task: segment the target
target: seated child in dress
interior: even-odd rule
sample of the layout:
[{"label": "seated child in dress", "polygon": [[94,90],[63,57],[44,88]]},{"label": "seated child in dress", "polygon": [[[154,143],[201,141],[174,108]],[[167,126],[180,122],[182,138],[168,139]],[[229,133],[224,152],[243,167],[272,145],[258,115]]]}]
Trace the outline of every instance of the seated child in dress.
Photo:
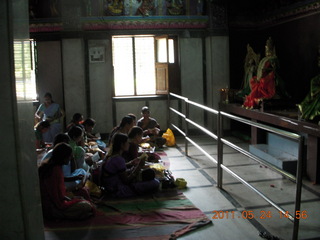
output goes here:
[{"label": "seated child in dress", "polygon": [[43,139],[43,133],[49,131],[50,125],[49,121],[42,121],[38,123],[35,126],[34,130],[36,138],[36,149],[43,149],[45,147],[45,143]]},{"label": "seated child in dress", "polygon": [[[128,134],[129,142],[129,147],[128,151],[124,151],[122,156],[125,158],[126,162],[129,162],[134,159],[138,158],[141,154],[140,152],[139,154],[139,144],[143,142],[143,131],[141,127],[135,126],[131,128]],[[148,152],[147,154],[148,156],[148,161],[153,162],[157,162],[160,160],[160,156],[155,153]]]}]

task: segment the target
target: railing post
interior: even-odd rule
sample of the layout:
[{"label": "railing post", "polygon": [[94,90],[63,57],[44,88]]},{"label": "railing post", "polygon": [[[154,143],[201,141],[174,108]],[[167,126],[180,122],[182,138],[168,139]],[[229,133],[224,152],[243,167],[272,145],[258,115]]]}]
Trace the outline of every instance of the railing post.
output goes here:
[{"label": "railing post", "polygon": [[223,162],[223,144],[221,140],[222,136],[223,128],[222,116],[219,110],[217,117],[217,155],[218,159],[217,164],[217,182],[218,188],[222,188],[222,184],[223,172],[221,166],[221,165]]},{"label": "railing post", "polygon": [[[299,153],[297,166],[296,179],[296,191],[295,208],[295,212],[293,213],[294,221],[293,235],[292,238],[293,240],[297,240],[298,238],[299,225],[299,221],[301,214],[300,210],[301,204],[302,185],[303,161],[304,137],[303,139],[302,135],[299,140]],[[297,217],[297,213],[299,213],[298,216],[300,217]]]},{"label": "railing post", "polygon": [[170,91],[167,96],[167,127],[170,128],[170,116],[171,118],[170,109],[171,104],[170,99]]},{"label": "railing post", "polygon": [[188,127],[188,123],[187,119],[189,118],[189,108],[188,99],[184,99],[185,103],[185,129],[186,127],[185,132],[185,153],[187,157],[188,155],[188,141],[187,139],[189,130]]}]

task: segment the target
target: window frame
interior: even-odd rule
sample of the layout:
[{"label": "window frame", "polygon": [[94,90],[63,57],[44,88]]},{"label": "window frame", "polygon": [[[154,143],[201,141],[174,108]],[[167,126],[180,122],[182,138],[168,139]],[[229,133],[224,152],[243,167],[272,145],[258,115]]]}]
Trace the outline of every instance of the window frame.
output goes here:
[{"label": "window frame", "polygon": [[[157,35],[151,34],[149,35],[113,35],[111,38],[113,43],[113,38],[122,37],[132,38],[133,43],[132,46],[132,53],[134,68],[134,80],[133,78],[134,84],[134,91],[133,95],[116,95],[116,83],[115,76],[113,80],[114,84],[114,97],[140,97],[154,95],[165,95],[169,93],[169,72],[168,74],[169,68],[169,39],[172,39],[176,42],[175,40],[167,35]],[[134,39],[139,37],[153,37],[154,41],[154,56],[155,78],[155,94],[137,94],[136,68],[135,55],[135,43]],[[166,51],[167,57],[167,62],[163,62],[159,63],[157,61],[158,58],[157,53],[157,39],[162,39],[160,38],[165,38],[167,43],[167,47]],[[174,53],[173,51],[175,62],[177,58],[176,56],[177,50],[174,44]],[[113,59],[112,64],[114,68],[114,65]],[[114,54],[113,50],[112,46],[112,54]]]}]

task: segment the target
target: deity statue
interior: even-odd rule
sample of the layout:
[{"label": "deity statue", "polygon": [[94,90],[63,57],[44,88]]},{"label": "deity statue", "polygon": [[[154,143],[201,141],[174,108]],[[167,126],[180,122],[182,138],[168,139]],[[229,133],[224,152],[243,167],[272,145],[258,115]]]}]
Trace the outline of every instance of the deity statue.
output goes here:
[{"label": "deity statue", "polygon": [[[301,113],[301,118],[307,120],[314,120],[314,118],[320,115],[320,74],[318,74],[318,75],[312,78],[311,81],[310,87],[310,91],[303,101],[299,104],[298,103],[299,110]],[[320,68],[320,46],[319,44],[318,51],[318,65]]]},{"label": "deity statue", "polygon": [[183,15],[184,11],[183,4],[182,0],[167,0],[167,7],[168,15]]},{"label": "deity statue", "polygon": [[278,73],[279,64],[278,59],[276,55],[275,47],[272,40],[270,36],[266,43],[265,50],[265,56],[260,62],[258,66],[257,72],[257,76],[252,77],[250,80],[250,86],[251,90],[250,94],[246,96],[242,107],[251,108],[258,108],[263,99],[268,99],[275,98],[279,99],[285,97],[289,97],[289,94],[285,91],[283,82]]},{"label": "deity statue", "polygon": [[[155,11],[155,7],[154,0],[142,0],[142,2],[140,6],[137,10],[136,16],[137,15],[148,16],[153,15],[154,11]],[[140,0],[137,1],[140,2]]]},{"label": "deity statue", "polygon": [[107,15],[116,16],[123,15],[124,5],[124,4],[123,0],[108,0],[108,4],[106,10]]},{"label": "deity statue", "polygon": [[235,94],[239,97],[242,98],[249,94],[251,92],[250,81],[257,73],[257,69],[260,59],[260,54],[256,54],[250,45],[248,43],[247,48],[247,53],[245,58],[244,67],[244,78],[242,84],[241,90],[240,90]]}]

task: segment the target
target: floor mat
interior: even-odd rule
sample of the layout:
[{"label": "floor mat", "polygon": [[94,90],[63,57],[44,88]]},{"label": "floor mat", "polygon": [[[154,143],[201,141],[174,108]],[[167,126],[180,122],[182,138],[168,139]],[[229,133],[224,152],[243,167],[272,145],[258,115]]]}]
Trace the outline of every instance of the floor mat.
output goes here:
[{"label": "floor mat", "polygon": [[208,224],[212,224],[211,220],[188,200],[183,193],[178,192],[174,189],[167,189],[151,196],[140,197],[121,200],[117,199],[107,199],[103,201],[103,204],[99,205],[96,216],[84,221],[75,221],[45,222],[45,240],[70,240],[74,239],[81,240],[101,240],[110,239],[125,240],[129,239],[150,240],[154,240],[175,239],[184,234],[197,229]]}]

